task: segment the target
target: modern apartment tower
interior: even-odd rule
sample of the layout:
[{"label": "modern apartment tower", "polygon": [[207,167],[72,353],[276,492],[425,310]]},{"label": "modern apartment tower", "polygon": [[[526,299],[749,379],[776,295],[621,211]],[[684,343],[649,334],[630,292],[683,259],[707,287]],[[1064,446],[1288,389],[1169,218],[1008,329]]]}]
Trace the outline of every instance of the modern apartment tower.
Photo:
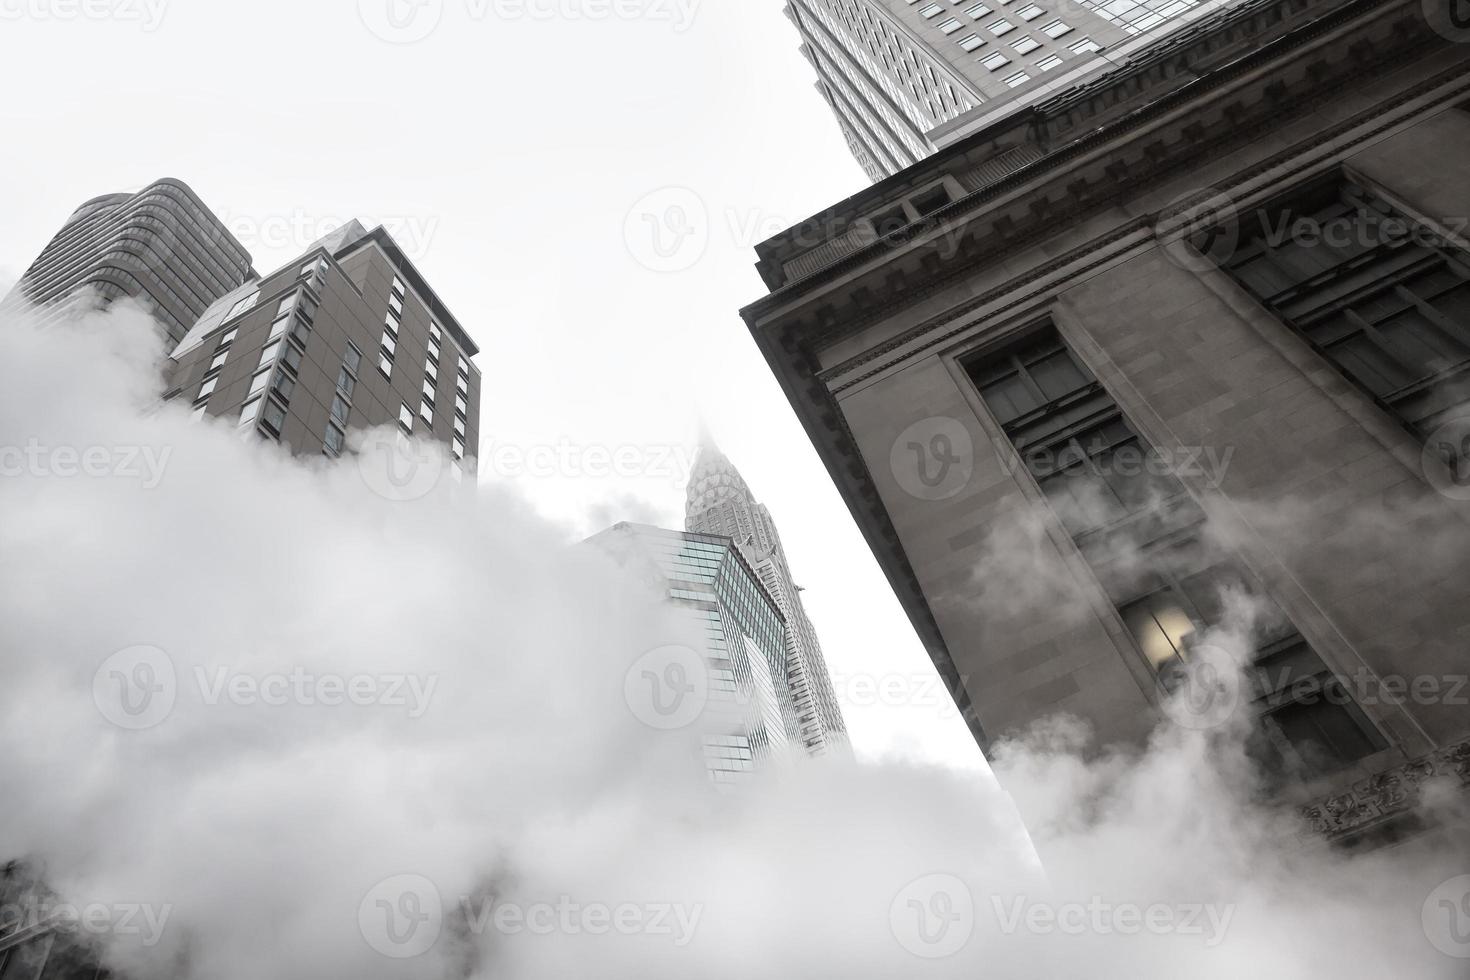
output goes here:
[{"label": "modern apartment tower", "polygon": [[219,299],[203,315],[171,355],[168,398],[187,398],[197,416],[217,418],[289,447],[295,454],[342,454],[349,430],[395,425],[405,435],[439,442],[450,448],[456,474],[473,473],[477,442],[481,376],[471,359],[479,352],[475,343],[387,231],[380,227],[369,231],[355,220],[312,246],[306,253],[272,274],[251,281]]},{"label": "modern apartment tower", "polygon": [[788,0],[786,12],[802,37],[802,52],[818,74],[817,90],[831,108],[854,155],[871,179],[876,182],[924,159],[977,116],[1020,108],[1082,81],[1128,56],[1163,32],[1228,4],[1229,0],[811,0]]},{"label": "modern apartment tower", "polygon": [[[1464,166],[1470,134],[1470,24],[1420,0],[1251,0],[1178,29],[1128,62],[994,121],[803,225],[841,231],[945,189],[949,202],[874,241],[816,241],[794,229],[757,247],[768,295],[744,310],[745,319],[982,746],[1063,713],[1089,722],[1100,745],[1141,743],[1159,723],[1211,725],[1171,694],[1223,650],[1242,662],[1222,700],[1252,732],[1249,749],[1318,830],[1337,841],[1380,839],[1412,829],[1417,788],[1432,779],[1470,786],[1470,712],[1462,705],[1470,602],[1470,196]],[[1024,155],[1021,170],[996,164]]]},{"label": "modern apartment tower", "polygon": [[89,200],[75,210],[24,275],[3,305],[26,302],[60,316],[77,304],[105,304],[123,296],[143,300],[167,330],[175,345],[213,302],[251,277],[251,256],[186,184],[166,177],[135,193],[111,194]]},{"label": "modern apartment tower", "polygon": [[686,527],[688,531],[719,535],[732,540],[780,608],[785,625],[785,669],[790,680],[798,721],[800,743],[809,755],[820,756],[832,751],[850,752],[845,725],[815,630],[803,604],[773,520],[767,508],[758,502],[740,473],[711,440],[705,438],[687,490]]},{"label": "modern apartment tower", "polygon": [[786,658],[786,625],[779,607],[763,586],[758,575],[729,537],[622,523],[595,536],[589,541],[666,594],[670,603],[689,612],[704,633],[708,697],[703,738],[704,762],[711,779],[720,786],[736,784],[760,764],[785,760],[799,729]]}]

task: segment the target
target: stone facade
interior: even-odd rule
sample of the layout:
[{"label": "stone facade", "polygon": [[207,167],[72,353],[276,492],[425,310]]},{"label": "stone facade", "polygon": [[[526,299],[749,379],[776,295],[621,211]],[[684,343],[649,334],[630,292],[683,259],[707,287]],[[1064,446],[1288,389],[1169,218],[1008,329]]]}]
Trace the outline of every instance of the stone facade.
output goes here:
[{"label": "stone facade", "polygon": [[[1298,786],[1301,802],[1378,785],[1379,774],[1428,765],[1470,732],[1462,682],[1470,659],[1470,505],[1435,487],[1466,460],[1438,459],[1436,429],[1470,410],[1470,391],[1437,354],[1433,406],[1410,409],[1402,391],[1384,392],[1285,311],[1323,289],[1321,276],[1266,299],[1245,260],[1258,225],[1282,212],[1275,202],[1344,187],[1410,233],[1347,264],[1352,275],[1374,275],[1379,253],[1423,262],[1451,282],[1451,314],[1430,310],[1431,328],[1462,338],[1470,323],[1463,297],[1470,189],[1464,170],[1470,138],[1470,34],[1438,22],[1418,0],[1254,0],[1173,35],[1120,68],[965,136],[926,160],[759,246],[759,269],[771,292],[743,314],[982,746],[1060,712],[1089,721],[1100,744],[1138,742],[1157,724],[1169,690],[1084,536],[1070,528],[975,372],[1023,339],[1049,330],[1146,447],[1166,460],[1217,463],[1169,470],[1212,545],[1279,609],[1297,642],[1316,656],[1367,740],[1348,766]],[[879,239],[852,235],[866,220],[944,185],[949,202]],[[1261,703],[1275,710],[1290,692],[1266,691]],[[1395,685],[1421,682],[1411,697]]]}]

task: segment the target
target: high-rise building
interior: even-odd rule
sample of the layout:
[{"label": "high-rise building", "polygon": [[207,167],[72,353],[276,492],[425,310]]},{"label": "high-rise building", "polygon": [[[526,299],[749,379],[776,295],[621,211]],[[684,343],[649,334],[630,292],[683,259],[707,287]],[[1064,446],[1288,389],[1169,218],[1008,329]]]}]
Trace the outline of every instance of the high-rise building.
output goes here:
[{"label": "high-rise building", "polygon": [[348,430],[397,425],[403,433],[450,446],[457,474],[472,473],[477,444],[481,375],[471,360],[479,349],[386,229],[368,230],[355,221],[313,245],[306,253],[272,274],[251,281],[219,299],[201,317],[172,353],[167,397],[188,398],[198,416],[219,417],[290,447],[294,453],[338,455],[345,449]]},{"label": "high-rise building", "polygon": [[801,34],[803,53],[818,73],[817,90],[831,108],[854,155],[875,182],[919,162],[980,118],[1046,99],[1063,87],[1070,87],[1125,59],[1163,33],[1236,0],[809,0],[788,0],[786,13]]},{"label": "high-rise building", "polygon": [[728,537],[623,523],[594,536],[590,541],[664,592],[672,604],[688,611],[704,634],[708,699],[703,746],[707,771],[717,784],[734,784],[758,765],[786,758],[798,729],[786,656],[786,625],[781,611],[755,571]]},{"label": "high-rise building", "polygon": [[251,276],[251,260],[248,253],[186,184],[174,179],[159,179],[136,193],[113,194],[88,200],[72,214],[6,298],[5,306],[23,301],[61,316],[76,303],[103,304],[124,296],[143,300],[165,327],[173,344],[178,342],[211,304]]},{"label": "high-rise building", "polygon": [[756,570],[762,584],[779,606],[785,623],[785,673],[789,674],[798,722],[798,740],[808,753],[817,757],[831,751],[850,752],[845,725],[815,630],[806,611],[769,510],[758,501],[734,465],[708,438],[704,440],[690,480],[686,505],[686,527],[688,531],[719,535],[733,540],[744,559]]},{"label": "high-rise building", "polygon": [[[1424,781],[1470,784],[1470,721],[1462,691],[1470,611],[1470,261],[1464,230],[1470,195],[1459,161],[1470,146],[1470,34],[1444,7],[1411,0],[1254,0],[1172,32],[1154,51],[992,123],[821,216],[834,229],[906,205],[939,183],[955,189],[948,207],[869,243],[813,242],[794,229],[757,247],[770,295],[744,310],[746,321],[982,745],[1062,713],[1090,722],[1099,744],[1139,743],[1163,720],[1204,729],[1237,717],[1251,732],[1251,749],[1318,829],[1337,840],[1401,831]],[[1214,667],[1219,685],[1195,701],[1170,696]],[[994,164],[1017,153],[1032,161],[1019,171]],[[1221,652],[1245,661],[1240,672],[1215,663]]]}]

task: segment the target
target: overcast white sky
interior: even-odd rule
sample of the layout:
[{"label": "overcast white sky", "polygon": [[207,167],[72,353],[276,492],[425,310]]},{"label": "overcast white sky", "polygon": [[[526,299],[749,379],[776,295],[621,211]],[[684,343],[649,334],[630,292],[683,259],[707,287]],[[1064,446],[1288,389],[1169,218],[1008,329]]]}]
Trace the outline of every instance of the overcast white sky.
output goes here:
[{"label": "overcast white sky", "polygon": [[[485,479],[517,479],[540,509],[585,534],[621,518],[681,526],[684,472],[701,416],[775,516],[819,631],[858,750],[869,757],[900,755],[966,767],[984,765],[891,592],[736,312],[764,292],[754,268],[753,244],[865,186],[820,96],[779,0],[263,0],[247,5],[201,0],[0,0],[0,77],[6,82],[0,281],[17,277],[73,208],[92,195],[137,188],[160,175],[184,179],[232,226],[264,273],[292,259],[314,239],[350,217],[388,225],[482,348]],[[588,447],[639,447],[642,475],[598,480],[583,474]],[[519,452],[556,464],[512,473]]]}]

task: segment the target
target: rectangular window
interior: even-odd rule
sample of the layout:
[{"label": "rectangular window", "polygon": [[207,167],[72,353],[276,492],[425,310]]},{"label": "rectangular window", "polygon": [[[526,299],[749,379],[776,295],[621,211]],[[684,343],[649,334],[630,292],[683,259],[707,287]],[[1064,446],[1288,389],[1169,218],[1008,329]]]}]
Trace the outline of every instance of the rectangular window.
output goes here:
[{"label": "rectangular window", "polygon": [[1060,38],[1068,33],[1073,29],[1068,25],[1059,19],[1050,22],[1043,27],[1041,31],[1052,38]]},{"label": "rectangular window", "polygon": [[224,319],[229,320],[253,308],[259,300],[260,294],[258,290],[236,302],[231,308]]},{"label": "rectangular window", "polygon": [[398,419],[400,427],[407,433],[411,433],[413,429],[413,423],[414,417],[411,409],[406,403],[402,403],[400,409],[399,417]]},{"label": "rectangular window", "polygon": [[288,314],[295,311],[297,295],[296,293],[291,293],[284,297],[279,302],[277,312],[277,316]]},{"label": "rectangular window", "polygon": [[229,345],[238,336],[238,328],[232,328],[222,333],[218,341],[217,346],[222,347]]},{"label": "rectangular window", "polygon": [[980,60],[981,64],[992,72],[1010,63],[1010,59],[1000,52],[993,52]]},{"label": "rectangular window", "polygon": [[1030,76],[1026,72],[1021,71],[1005,78],[1004,81],[1008,86],[1014,88],[1026,83],[1030,80]]},{"label": "rectangular window", "polygon": [[292,318],[290,313],[273,321],[267,338],[267,342],[275,340],[283,336],[291,322]]},{"label": "rectangular window", "polygon": [[259,411],[263,401],[258,397],[247,402],[242,408],[239,423],[241,428],[253,425],[258,417]]},{"label": "rectangular window", "polygon": [[434,411],[433,402],[426,400],[421,404],[420,417],[428,426],[432,427],[433,423]]},{"label": "rectangular window", "polygon": [[1090,37],[1086,37],[1069,45],[1069,50],[1078,54],[1098,51],[1102,48],[1094,41]]},{"label": "rectangular window", "polygon": [[382,338],[381,345],[383,351],[390,356],[396,355],[396,341],[393,334],[386,331]]},{"label": "rectangular window", "polygon": [[336,389],[346,398],[350,399],[354,393],[356,382],[356,377],[344,366],[339,369],[339,373],[336,385]]},{"label": "rectangular window", "polygon": [[1015,25],[1005,20],[1000,20],[989,25],[989,30],[994,34],[998,36],[1006,34],[1015,29]]},{"label": "rectangular window", "polygon": [[257,395],[264,391],[270,380],[271,373],[270,368],[259,372],[253,376],[251,384],[246,397],[252,397]]},{"label": "rectangular window", "polygon": [[342,429],[336,425],[329,422],[326,428],[324,448],[331,455],[340,455],[345,442],[345,435]]},{"label": "rectangular window", "polygon": [[393,362],[387,354],[380,352],[378,364],[379,371],[387,378],[391,378]]},{"label": "rectangular window", "polygon": [[273,363],[280,351],[281,343],[279,340],[271,343],[264,347],[262,351],[258,366],[263,366]]},{"label": "rectangular window", "polygon": [[[1167,468],[1153,465],[1156,456],[1088,368],[1077,359],[1054,329],[1048,328],[1000,351],[969,361],[965,367],[981,396],[1113,602],[1140,652],[1166,692],[1176,689],[1198,650],[1201,635],[1224,622],[1230,595],[1243,594],[1267,609],[1256,635],[1256,665],[1268,662],[1284,645],[1298,649],[1298,658],[1326,677],[1331,675],[1281,611],[1202,535],[1203,512]],[[1288,765],[1326,766],[1322,753],[1299,732],[1282,737],[1283,727],[1268,720],[1274,704],[1264,700],[1257,705],[1261,740],[1277,739]],[[1377,751],[1383,740],[1349,700],[1325,726],[1356,732],[1356,741],[1344,734],[1335,743],[1337,753]]]},{"label": "rectangular window", "polygon": [[950,18],[938,24],[938,29],[944,34],[949,35],[959,31],[963,26],[962,22],[954,18]]},{"label": "rectangular window", "polygon": [[355,345],[349,343],[347,351],[344,356],[344,366],[355,375],[359,371],[362,353]]},{"label": "rectangular window", "polygon": [[985,40],[977,34],[970,34],[958,42],[962,49],[968,52],[973,52],[985,44]]},{"label": "rectangular window", "polygon": [[430,321],[429,328],[429,334],[431,338],[436,344],[442,340],[442,333],[440,327],[434,321]]},{"label": "rectangular window", "polygon": [[464,393],[457,393],[455,401],[456,412],[463,416],[467,417],[467,399]]},{"label": "rectangular window", "polygon": [[1016,12],[1021,19],[1029,21],[1041,16],[1044,14],[1044,10],[1035,4],[1029,4]]},{"label": "rectangular window", "polygon": [[283,428],[286,417],[286,409],[271,399],[266,398],[261,414],[261,423],[272,435],[279,436]]},{"label": "rectangular window", "polygon": [[1040,43],[1030,36],[1025,36],[1011,42],[1011,47],[1021,54],[1028,54],[1040,47]]},{"label": "rectangular window", "polygon": [[432,383],[426,380],[423,385],[422,391],[423,399],[428,402],[433,403],[436,398],[436,388]]},{"label": "rectangular window", "polygon": [[350,414],[350,405],[340,394],[334,395],[330,411],[333,419],[345,427]]},{"label": "rectangular window", "polygon": [[1207,256],[1220,255],[1225,270],[1352,381],[1423,440],[1470,405],[1470,262],[1467,256],[1362,187],[1336,177],[1266,205],[1259,221],[1244,223],[1227,241],[1219,228],[1197,235],[1193,243]]},{"label": "rectangular window", "polygon": [[1048,71],[1058,66],[1062,63],[1062,58],[1055,54],[1049,54],[1041,58],[1037,63],[1037,68],[1043,71]]},{"label": "rectangular window", "polygon": [[400,318],[403,313],[403,302],[400,295],[395,294],[390,296],[389,303],[390,310]]},{"label": "rectangular window", "polygon": [[207,399],[213,392],[217,385],[217,377],[211,377],[202,383],[195,400],[196,403]]}]

